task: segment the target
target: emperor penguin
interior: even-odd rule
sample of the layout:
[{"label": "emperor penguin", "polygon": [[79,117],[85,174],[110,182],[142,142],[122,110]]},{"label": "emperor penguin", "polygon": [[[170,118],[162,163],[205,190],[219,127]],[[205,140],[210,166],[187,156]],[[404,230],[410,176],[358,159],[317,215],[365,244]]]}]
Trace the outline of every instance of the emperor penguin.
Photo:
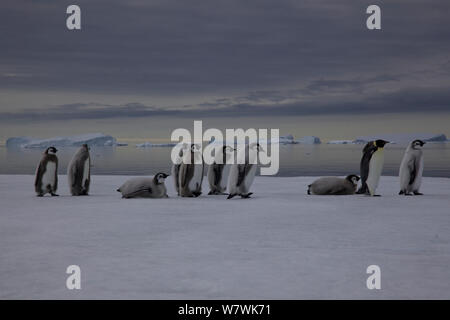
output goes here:
[{"label": "emperor penguin", "polygon": [[161,172],[150,178],[133,178],[125,182],[117,191],[122,193],[122,198],[168,198],[167,191],[165,184],[165,179],[169,176],[166,174]]},{"label": "emperor penguin", "polygon": [[229,160],[234,154],[234,149],[230,146],[225,145],[221,147],[215,149],[217,153],[214,156],[214,162],[210,165],[208,169],[207,176],[210,188],[209,195],[221,195],[225,194],[230,168]]},{"label": "emperor penguin", "polygon": [[67,171],[68,182],[71,194],[74,196],[88,195],[89,191],[90,183],[90,159],[89,148],[87,144],[83,144],[77,151],[72,158],[68,166]]},{"label": "emperor penguin", "polygon": [[421,140],[415,140],[410,143],[406,149],[403,159],[401,163],[399,174],[400,182],[400,190],[399,195],[411,195],[411,191],[415,195],[423,195],[419,191],[421,184],[423,169],[424,165],[423,158],[423,154],[422,147],[424,146],[425,142]]},{"label": "emperor penguin", "polygon": [[198,197],[201,193],[202,184],[204,173],[204,163],[202,155],[199,146],[196,144],[192,144],[189,150],[185,151],[183,157],[183,161],[180,166],[179,173],[179,195],[182,197]]},{"label": "emperor penguin", "polygon": [[41,160],[38,165],[36,170],[35,181],[35,191],[38,197],[43,197],[46,193],[50,193],[52,197],[53,196],[59,196],[56,194],[58,183],[57,171],[58,167],[58,159],[56,155],[57,149],[53,146],[46,149]]},{"label": "emperor penguin", "polygon": [[227,186],[229,195],[226,199],[230,199],[237,195],[241,196],[241,198],[249,198],[253,193],[249,192],[250,188],[252,184],[256,173],[257,167],[257,157],[259,152],[264,152],[263,148],[257,143],[252,143],[245,146],[245,148],[238,154],[237,159],[237,163],[232,165],[231,167]]},{"label": "emperor penguin", "polygon": [[363,150],[363,156],[361,160],[360,167],[361,178],[362,184],[360,188],[357,192],[359,194],[365,194],[373,196],[380,196],[375,194],[383,168],[384,162],[384,146],[390,142],[383,140],[379,139],[375,141],[371,141],[367,143]]},{"label": "emperor penguin", "polygon": [[352,195],[356,192],[358,183],[360,177],[352,174],[347,176],[346,178],[332,177],[326,177],[318,179],[308,186],[307,193],[317,195]]},{"label": "emperor penguin", "polygon": [[181,146],[174,163],[173,163],[171,171],[171,174],[174,180],[175,188],[178,195],[180,195],[179,180],[179,172],[182,160],[185,152],[189,150],[188,145],[189,144],[183,143]]}]

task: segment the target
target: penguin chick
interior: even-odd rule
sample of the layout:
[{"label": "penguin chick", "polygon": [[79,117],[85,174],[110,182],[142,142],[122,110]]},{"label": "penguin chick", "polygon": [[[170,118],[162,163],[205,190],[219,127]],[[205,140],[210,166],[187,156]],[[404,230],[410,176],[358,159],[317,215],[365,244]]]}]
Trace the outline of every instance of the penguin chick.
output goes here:
[{"label": "penguin chick", "polygon": [[53,146],[46,149],[41,160],[38,165],[36,171],[34,187],[35,185],[35,191],[38,197],[43,197],[46,193],[50,193],[52,197],[53,196],[59,196],[56,193],[58,185],[58,178],[57,174],[58,166],[58,159],[56,155],[57,149]]},{"label": "penguin chick", "polygon": [[134,178],[127,181],[120,187],[117,191],[122,193],[122,198],[166,198],[168,197],[166,188],[165,183],[165,179],[169,176],[164,173],[158,173],[152,178]]},{"label": "penguin chick", "polygon": [[68,166],[67,171],[68,182],[71,194],[74,196],[88,195],[89,191],[90,183],[90,159],[89,148],[87,144],[83,144],[77,151],[74,155]]},{"label": "penguin chick", "polygon": [[411,195],[412,192],[415,195],[423,195],[419,191],[421,184],[424,163],[423,160],[423,154],[422,147],[424,146],[425,142],[421,140],[414,140],[408,145],[401,163],[399,174],[400,182],[400,195]]},{"label": "penguin chick", "polygon": [[230,171],[227,188],[229,195],[226,199],[230,199],[237,195],[241,196],[241,198],[249,198],[254,193],[249,192],[255,176],[258,164],[257,163],[258,152],[265,152],[259,143],[251,143],[250,145],[246,145],[246,147],[238,154],[237,163],[232,165]]},{"label": "penguin chick", "polygon": [[326,177],[318,179],[308,186],[307,193],[317,195],[351,195],[355,193],[357,189],[358,181],[360,180],[359,176],[351,174],[345,178],[333,177]]}]

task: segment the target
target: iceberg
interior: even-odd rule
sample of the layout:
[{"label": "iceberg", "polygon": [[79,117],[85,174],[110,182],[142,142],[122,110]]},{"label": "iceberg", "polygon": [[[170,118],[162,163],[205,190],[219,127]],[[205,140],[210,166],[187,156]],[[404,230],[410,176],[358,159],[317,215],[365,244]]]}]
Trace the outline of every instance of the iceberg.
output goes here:
[{"label": "iceberg", "polygon": [[12,137],[7,139],[6,143],[6,147],[11,148],[47,148],[51,146],[60,147],[73,147],[80,146],[83,144],[87,144],[90,146],[110,146],[125,145],[123,144],[118,144],[115,138],[109,135],[105,135],[101,133],[92,133],[88,134],[64,137],[58,137],[43,139],[28,137]]},{"label": "iceberg", "polygon": [[327,144],[351,144],[355,142],[352,140],[330,140],[332,141],[328,141]]},{"label": "iceberg", "polygon": [[[321,144],[321,139],[315,136],[305,136],[297,140],[295,140],[292,134],[287,135],[279,137],[279,143],[284,145],[289,144]],[[274,143],[273,140],[272,143]]]},{"label": "iceberg", "polygon": [[396,143],[405,144],[416,139],[422,140],[426,142],[448,142],[447,138],[445,134],[441,134],[419,133],[414,134],[407,133],[409,134],[383,134],[372,136],[366,136],[358,137],[352,142],[356,144],[361,143],[366,143],[377,139],[381,139],[389,141],[392,143]]},{"label": "iceberg", "polygon": [[148,142],[144,142],[146,143],[136,144],[137,149],[138,148],[142,148],[157,147],[173,147],[177,145],[177,143],[167,143],[157,144]]},{"label": "iceberg", "polygon": [[306,136],[301,138],[296,142],[303,144],[321,144],[321,139],[315,136]]}]

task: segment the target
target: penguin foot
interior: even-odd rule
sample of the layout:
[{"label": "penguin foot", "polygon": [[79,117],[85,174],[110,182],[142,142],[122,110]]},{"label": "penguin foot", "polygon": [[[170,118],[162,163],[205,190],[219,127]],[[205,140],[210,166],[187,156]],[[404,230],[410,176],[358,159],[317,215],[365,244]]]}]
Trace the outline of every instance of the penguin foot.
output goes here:
[{"label": "penguin foot", "polygon": [[59,195],[55,193],[51,193],[52,198],[54,196],[59,196]]},{"label": "penguin foot", "polygon": [[417,191],[416,192],[415,190],[414,195],[422,195],[424,194]]},{"label": "penguin foot", "polygon": [[254,193],[251,192],[246,194],[241,194],[241,196],[240,194],[241,198],[246,198],[244,199],[250,198],[250,196]]},{"label": "penguin foot", "polygon": [[378,194],[374,194],[373,197],[380,197],[382,196]]},{"label": "penguin foot", "polygon": [[230,199],[237,195],[238,194],[229,194],[227,198],[228,199]]},{"label": "penguin foot", "polygon": [[45,195],[41,194],[37,194],[37,197],[43,197]]},{"label": "penguin foot", "polygon": [[406,193],[402,190],[400,190],[399,195],[402,195]]},{"label": "penguin foot", "polygon": [[201,195],[203,193],[201,192],[194,192],[192,193],[194,197],[197,197]]},{"label": "penguin foot", "polygon": [[213,191],[209,191],[208,195],[214,195],[215,193]]}]

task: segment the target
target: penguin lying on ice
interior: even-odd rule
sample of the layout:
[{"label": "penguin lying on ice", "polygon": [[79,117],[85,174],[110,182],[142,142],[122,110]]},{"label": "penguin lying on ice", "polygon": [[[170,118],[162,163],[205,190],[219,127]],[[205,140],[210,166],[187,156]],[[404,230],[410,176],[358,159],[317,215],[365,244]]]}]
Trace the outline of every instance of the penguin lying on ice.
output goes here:
[{"label": "penguin lying on ice", "polygon": [[117,191],[122,193],[122,198],[166,198],[168,197],[166,188],[165,183],[165,179],[169,176],[164,173],[158,173],[152,178],[134,178],[127,181],[120,187]]},{"label": "penguin lying on ice", "polygon": [[308,186],[307,194],[312,195],[310,194],[318,195],[351,195],[355,193],[357,189],[358,181],[360,180],[359,176],[355,175],[349,175],[345,178],[333,177],[326,177],[318,179]]}]

